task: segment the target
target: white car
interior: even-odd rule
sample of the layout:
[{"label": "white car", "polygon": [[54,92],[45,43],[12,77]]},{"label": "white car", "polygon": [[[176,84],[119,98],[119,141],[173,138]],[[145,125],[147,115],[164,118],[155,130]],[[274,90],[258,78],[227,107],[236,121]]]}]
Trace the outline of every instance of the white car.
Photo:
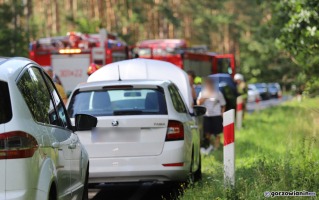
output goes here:
[{"label": "white car", "polygon": [[259,90],[257,88],[254,84],[249,84],[248,87],[248,97],[247,101],[250,102],[256,102],[261,100],[260,93],[259,95]]},{"label": "white car", "polygon": [[[37,64],[27,59],[22,58],[0,59],[0,199],[15,200],[27,200],[86,199],[88,198],[87,189],[87,182],[89,163],[87,153],[79,141],[78,137],[74,132],[62,101],[52,81]],[[78,125],[85,120],[93,123],[95,118],[84,115],[78,115],[76,120]],[[79,129],[88,129],[88,122],[82,126],[78,126]]]},{"label": "white car", "polygon": [[[137,60],[123,61],[108,65],[93,74],[88,83],[78,85],[72,94],[68,103],[68,112],[72,119],[77,113],[84,113],[98,117],[97,127],[91,131],[78,131],[77,133],[88,152],[90,160],[90,170],[89,183],[119,182],[140,182],[151,181],[158,182],[173,181],[180,182],[192,178],[193,180],[200,179],[201,175],[200,136],[196,120],[193,116],[203,115],[207,109],[199,106],[194,108],[194,115],[190,113],[188,106],[176,84],[169,80],[152,80],[152,73],[156,74],[160,79],[161,73],[171,73],[182,82],[188,80],[187,73],[171,64],[161,61],[138,59]],[[126,70],[133,70],[138,68],[138,78]],[[109,79],[105,81],[93,81],[100,76],[94,76],[100,74],[103,79]],[[109,77],[119,77],[117,81]],[[102,76],[105,72],[109,76]],[[189,86],[188,81],[185,89]],[[147,71],[146,76],[142,75]]]}]

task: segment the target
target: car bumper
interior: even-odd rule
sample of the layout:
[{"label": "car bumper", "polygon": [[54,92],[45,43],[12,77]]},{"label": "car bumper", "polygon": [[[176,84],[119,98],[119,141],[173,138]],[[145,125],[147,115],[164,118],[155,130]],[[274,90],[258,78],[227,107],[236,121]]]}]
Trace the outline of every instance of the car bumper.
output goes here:
[{"label": "car bumper", "polygon": [[29,189],[27,190],[13,190],[2,192],[0,192],[0,199],[13,200],[18,200],[35,199],[47,199],[47,193],[46,193],[43,191],[35,189]]},{"label": "car bumper", "polygon": [[[186,158],[184,145],[184,141],[173,141],[171,142],[166,142],[164,146],[163,151],[161,155],[155,156],[131,157],[102,158],[90,158],[90,173],[89,182],[92,183],[115,182],[135,182],[158,181],[182,181],[187,180],[189,173],[190,167],[190,163]],[[173,163],[183,163],[183,166],[163,166],[163,164],[171,164]]]}]

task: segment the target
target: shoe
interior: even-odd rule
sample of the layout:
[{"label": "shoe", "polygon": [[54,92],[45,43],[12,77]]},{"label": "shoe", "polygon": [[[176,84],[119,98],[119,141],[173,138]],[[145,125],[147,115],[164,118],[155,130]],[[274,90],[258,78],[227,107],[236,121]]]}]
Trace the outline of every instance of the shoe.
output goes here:
[{"label": "shoe", "polygon": [[213,145],[211,145],[206,149],[206,153],[207,155],[211,153],[211,151],[212,153],[214,149]]}]

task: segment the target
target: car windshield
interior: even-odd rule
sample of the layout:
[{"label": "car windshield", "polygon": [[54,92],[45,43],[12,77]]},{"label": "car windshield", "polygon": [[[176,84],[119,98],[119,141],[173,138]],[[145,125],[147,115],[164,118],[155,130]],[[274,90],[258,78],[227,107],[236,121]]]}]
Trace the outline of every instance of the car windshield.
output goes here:
[{"label": "car windshield", "polygon": [[6,82],[0,81],[0,124],[6,123],[6,122],[10,121],[12,117],[12,113],[10,97],[9,92],[8,85]]},{"label": "car windshield", "polygon": [[73,96],[68,107],[69,116],[73,117],[77,114],[89,114],[95,116],[102,116],[125,115],[163,115],[167,114],[167,108],[164,94],[162,89],[135,89],[130,88],[126,89],[97,90],[90,91],[76,92]]}]

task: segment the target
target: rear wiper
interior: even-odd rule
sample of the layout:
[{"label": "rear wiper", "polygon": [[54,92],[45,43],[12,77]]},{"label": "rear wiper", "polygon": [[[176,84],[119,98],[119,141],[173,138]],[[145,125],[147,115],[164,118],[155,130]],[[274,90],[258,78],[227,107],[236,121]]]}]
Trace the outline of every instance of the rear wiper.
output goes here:
[{"label": "rear wiper", "polygon": [[113,114],[114,115],[138,115],[143,113],[143,111],[141,110],[116,110],[118,111],[114,111]]}]

